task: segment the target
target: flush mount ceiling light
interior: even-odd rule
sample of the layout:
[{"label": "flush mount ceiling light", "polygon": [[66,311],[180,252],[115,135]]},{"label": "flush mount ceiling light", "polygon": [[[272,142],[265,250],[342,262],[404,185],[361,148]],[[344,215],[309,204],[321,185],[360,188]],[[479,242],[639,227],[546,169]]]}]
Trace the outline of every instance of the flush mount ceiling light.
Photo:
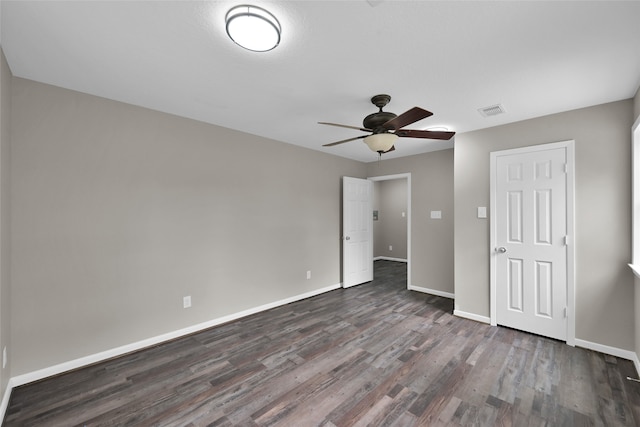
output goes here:
[{"label": "flush mount ceiling light", "polygon": [[364,137],[364,141],[371,150],[375,152],[382,153],[389,151],[394,145],[398,137],[397,135],[390,133],[379,133]]},{"label": "flush mount ceiling light", "polygon": [[281,27],[274,15],[262,8],[250,5],[241,5],[230,9],[226,16],[226,30],[228,35],[235,43],[244,48],[252,51],[263,52],[274,49],[280,42]]}]

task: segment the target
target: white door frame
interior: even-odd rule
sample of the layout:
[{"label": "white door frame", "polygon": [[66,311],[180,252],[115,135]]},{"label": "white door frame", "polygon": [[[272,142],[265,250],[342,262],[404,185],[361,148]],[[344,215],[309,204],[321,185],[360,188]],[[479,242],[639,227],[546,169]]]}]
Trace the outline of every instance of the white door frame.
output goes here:
[{"label": "white door frame", "polygon": [[640,186],[637,184],[640,183],[640,115],[632,127],[632,257],[630,266],[636,276],[640,278],[640,209],[635,208],[640,202]]},{"label": "white door frame", "polygon": [[411,279],[411,173],[403,173],[399,174],[371,177],[366,178],[372,181],[384,181],[400,179],[407,179],[407,289],[410,289]]},{"label": "white door frame", "polygon": [[575,347],[575,231],[574,227],[575,219],[574,215],[575,197],[575,144],[573,140],[537,145],[492,152],[490,154],[490,244],[489,248],[490,258],[490,325],[497,326],[497,304],[496,297],[497,285],[496,281],[497,263],[496,257],[492,256],[493,250],[497,245],[497,219],[495,214],[496,210],[496,172],[497,158],[504,155],[523,154],[539,151],[560,148],[565,148],[567,157],[567,186],[566,190],[567,204],[567,232],[568,236],[567,251],[567,344]]}]

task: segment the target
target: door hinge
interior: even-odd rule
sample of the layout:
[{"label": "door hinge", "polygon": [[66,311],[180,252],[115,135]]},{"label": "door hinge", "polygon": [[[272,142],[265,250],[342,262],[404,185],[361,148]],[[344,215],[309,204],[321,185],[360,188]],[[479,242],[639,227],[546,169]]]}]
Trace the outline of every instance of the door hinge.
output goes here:
[{"label": "door hinge", "polygon": [[564,238],[564,244],[565,246],[569,246],[571,242],[570,241],[570,237],[569,235],[565,235]]},{"label": "door hinge", "polygon": [[563,312],[564,319],[565,318],[569,317],[568,316],[568,312],[567,307],[564,307]]},{"label": "door hinge", "polygon": [[569,171],[569,167],[568,163],[565,163],[563,168],[564,172],[564,173],[568,173]]}]

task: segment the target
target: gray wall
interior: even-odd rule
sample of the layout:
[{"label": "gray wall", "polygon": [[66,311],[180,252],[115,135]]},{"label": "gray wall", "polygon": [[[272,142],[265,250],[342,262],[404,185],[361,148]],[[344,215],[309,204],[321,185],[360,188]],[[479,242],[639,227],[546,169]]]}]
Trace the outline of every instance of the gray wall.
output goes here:
[{"label": "gray wall", "polygon": [[[374,209],[379,211],[378,221],[374,221],[374,257],[388,257],[407,260],[407,179],[394,179],[374,182],[374,191],[375,197]],[[393,250],[388,250],[390,245]],[[403,211],[405,214],[404,218],[402,215]]]},{"label": "gray wall", "polygon": [[[2,349],[7,348],[8,352],[11,348],[11,303],[10,266],[10,163],[10,138],[11,84],[12,78],[3,52],[0,49],[0,366],[1,368]],[[9,356],[7,366],[0,370],[0,397],[5,392],[10,375],[12,358]]]},{"label": "gray wall", "polygon": [[[13,77],[12,122],[12,318],[13,375],[18,375],[340,283],[341,176],[366,177],[365,164],[198,122]],[[190,294],[194,307],[182,309],[182,297]],[[306,270],[312,270],[312,279],[306,280]]]},{"label": "gray wall", "polygon": [[[411,265],[411,285],[453,294],[454,273],[453,258],[454,251],[453,166],[454,150],[450,149],[401,158],[385,160],[367,164],[367,173],[370,177],[391,175],[411,172],[412,227],[411,232],[412,256]],[[429,219],[431,210],[442,210],[442,219],[438,220]]]},{"label": "gray wall", "polygon": [[627,265],[630,259],[631,231],[630,129],[633,121],[633,102],[626,100],[457,135],[455,153],[455,281],[456,310],[489,317],[489,220],[476,219],[476,207],[489,205],[489,153],[492,151],[574,139],[576,144],[575,238],[576,286],[576,338],[627,350],[634,349],[634,337],[633,276]]}]

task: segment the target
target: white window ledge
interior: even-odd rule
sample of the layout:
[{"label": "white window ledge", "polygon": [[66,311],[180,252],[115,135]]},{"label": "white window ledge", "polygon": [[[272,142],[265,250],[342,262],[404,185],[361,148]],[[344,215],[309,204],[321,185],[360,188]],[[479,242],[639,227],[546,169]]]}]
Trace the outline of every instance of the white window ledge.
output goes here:
[{"label": "white window ledge", "polygon": [[635,276],[640,279],[640,265],[634,264],[628,264],[629,266],[632,270]]}]

